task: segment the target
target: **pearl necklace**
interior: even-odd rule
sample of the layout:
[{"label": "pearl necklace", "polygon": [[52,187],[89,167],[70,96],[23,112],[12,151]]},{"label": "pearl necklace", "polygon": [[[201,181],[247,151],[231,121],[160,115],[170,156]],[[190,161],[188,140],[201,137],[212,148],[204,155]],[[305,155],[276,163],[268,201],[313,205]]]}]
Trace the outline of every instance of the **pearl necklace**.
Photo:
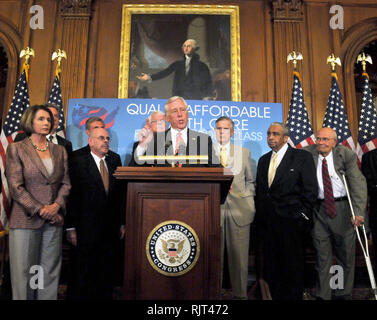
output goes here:
[{"label": "pearl necklace", "polygon": [[40,148],[36,145],[35,145],[30,137],[29,138],[29,139],[31,143],[35,150],[36,149],[38,151],[43,152],[47,151],[49,145],[47,139],[46,142],[46,147],[44,148]]}]

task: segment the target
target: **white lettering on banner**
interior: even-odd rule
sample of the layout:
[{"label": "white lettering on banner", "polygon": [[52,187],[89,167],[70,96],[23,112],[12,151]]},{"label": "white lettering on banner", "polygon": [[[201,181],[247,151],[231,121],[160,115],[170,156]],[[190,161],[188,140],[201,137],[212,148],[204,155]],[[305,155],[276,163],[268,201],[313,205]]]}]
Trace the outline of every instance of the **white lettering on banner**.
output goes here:
[{"label": "white lettering on banner", "polygon": [[219,118],[217,117],[226,116],[232,118],[232,119],[240,117],[267,119],[271,118],[271,107],[267,107],[243,106],[235,106],[221,105],[223,106],[215,105],[210,106],[206,105],[188,105],[188,112],[191,117],[209,116]]},{"label": "white lettering on banner", "polygon": [[128,114],[133,115],[148,115],[156,111],[162,111],[163,113],[163,106],[162,108],[160,104],[155,105],[153,104],[147,105],[149,104],[140,104],[132,103],[128,105],[127,106],[127,110]]}]

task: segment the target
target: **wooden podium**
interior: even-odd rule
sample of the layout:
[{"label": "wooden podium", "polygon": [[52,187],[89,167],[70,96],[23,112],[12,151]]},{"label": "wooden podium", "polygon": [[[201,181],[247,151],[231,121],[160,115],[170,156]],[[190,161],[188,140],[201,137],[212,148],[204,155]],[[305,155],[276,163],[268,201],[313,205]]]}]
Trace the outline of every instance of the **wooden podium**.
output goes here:
[{"label": "wooden podium", "polygon": [[233,178],[231,173],[222,168],[203,168],[185,167],[181,168],[161,167],[119,167],[114,174],[117,179],[127,180],[126,240],[125,251],[124,289],[124,298],[148,300],[219,299],[221,291],[220,285],[221,269],[220,262],[221,258],[220,245],[221,236],[220,231],[220,203],[224,202]]}]

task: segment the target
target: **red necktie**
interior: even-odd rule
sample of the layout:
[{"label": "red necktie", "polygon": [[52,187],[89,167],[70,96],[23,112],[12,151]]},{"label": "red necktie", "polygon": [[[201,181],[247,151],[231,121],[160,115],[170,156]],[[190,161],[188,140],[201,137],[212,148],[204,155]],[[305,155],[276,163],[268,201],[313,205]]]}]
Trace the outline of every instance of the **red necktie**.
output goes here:
[{"label": "red necktie", "polygon": [[334,198],[333,194],[332,185],[328,170],[327,162],[325,158],[324,158],[322,162],[322,175],[324,191],[325,211],[328,216],[333,219],[336,215],[336,211]]},{"label": "red necktie", "polygon": [[179,153],[178,152],[180,143],[184,143],[184,140],[183,140],[181,132],[178,132],[176,138],[175,150],[175,154]]}]

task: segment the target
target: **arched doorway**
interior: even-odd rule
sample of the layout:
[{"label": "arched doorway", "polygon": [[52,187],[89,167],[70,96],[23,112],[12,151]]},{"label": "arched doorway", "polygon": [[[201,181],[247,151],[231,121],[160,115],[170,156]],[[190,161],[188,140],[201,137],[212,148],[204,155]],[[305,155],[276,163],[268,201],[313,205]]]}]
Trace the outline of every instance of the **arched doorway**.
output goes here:
[{"label": "arched doorway", "polygon": [[[5,95],[7,79],[8,69],[8,58],[4,48],[0,42],[0,110],[2,110],[6,107],[4,105],[5,103]],[[2,121],[1,116],[4,112],[0,112],[0,129],[1,127]]]},{"label": "arched doorway", "polygon": [[[377,105],[377,40],[375,40],[370,42],[364,46],[360,53],[364,52],[366,55],[370,55],[372,59],[373,64],[367,63],[366,67],[366,71],[369,76],[369,85],[370,85],[375,106]],[[356,99],[358,114],[359,119],[360,108],[361,110],[361,102],[363,90],[362,85],[362,75],[363,71],[361,63],[355,63],[354,68],[354,75],[355,87]]]}]

